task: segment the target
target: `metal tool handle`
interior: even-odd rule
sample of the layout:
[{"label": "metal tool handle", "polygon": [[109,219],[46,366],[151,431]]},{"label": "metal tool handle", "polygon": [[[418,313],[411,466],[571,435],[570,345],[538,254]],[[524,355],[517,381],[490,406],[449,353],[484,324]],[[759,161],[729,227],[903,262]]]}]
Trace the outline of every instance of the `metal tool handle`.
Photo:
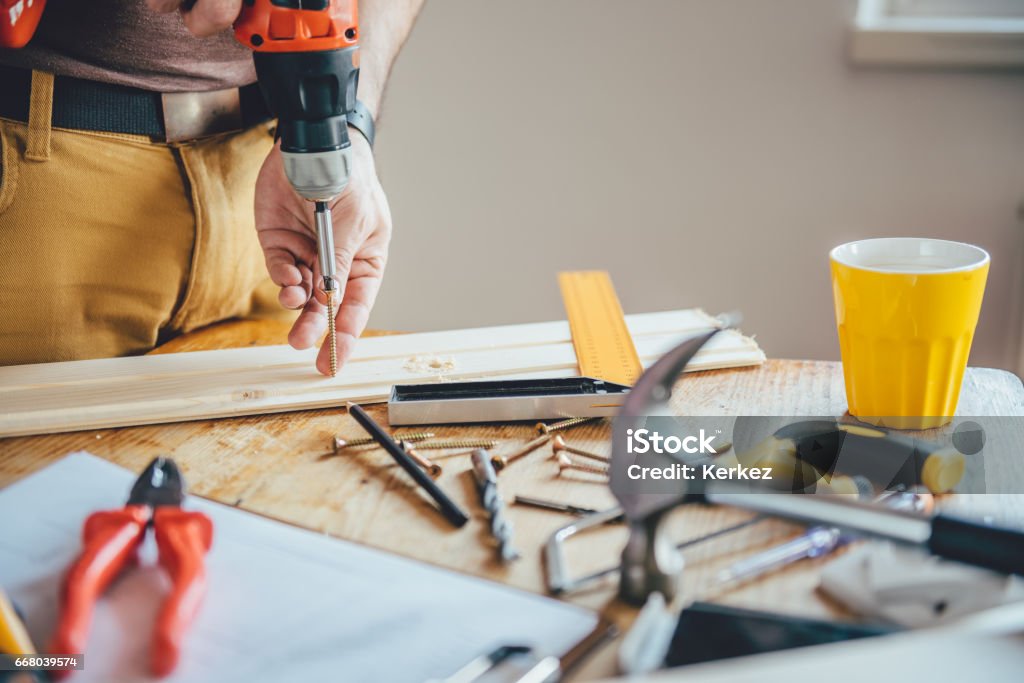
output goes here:
[{"label": "metal tool handle", "polygon": [[726,486],[712,487],[705,491],[705,497],[711,502],[757,511],[792,520],[835,527],[853,534],[879,538],[926,549],[938,556],[1005,573],[1024,574],[1024,531],[997,527],[939,514],[930,518],[914,514],[882,508],[846,499],[840,496],[817,496],[782,494],[735,493],[735,487]]},{"label": "metal tool handle", "polygon": [[797,538],[736,562],[720,572],[718,577],[720,582],[743,581],[756,577],[804,558],[820,556],[834,550],[841,542],[841,534],[838,529],[818,526],[810,529],[804,534]]},{"label": "metal tool handle", "polygon": [[938,515],[931,519],[931,534],[927,544],[929,551],[938,556],[1009,574],[1024,575],[1024,535],[1021,531],[987,525],[972,521],[945,515]]},{"label": "metal tool handle", "polygon": [[638,602],[638,597],[653,591],[659,592],[670,600],[676,596],[678,581],[684,566],[684,558],[660,527],[671,510],[661,510],[638,520],[629,520],[630,534],[623,550],[620,585],[620,595],[629,601]]}]

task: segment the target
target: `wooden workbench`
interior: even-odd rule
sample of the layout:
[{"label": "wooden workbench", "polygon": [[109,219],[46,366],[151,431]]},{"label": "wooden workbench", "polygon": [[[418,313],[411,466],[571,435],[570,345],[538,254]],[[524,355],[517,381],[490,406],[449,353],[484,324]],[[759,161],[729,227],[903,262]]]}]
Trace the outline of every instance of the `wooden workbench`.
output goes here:
[{"label": "wooden workbench", "polygon": [[[303,412],[7,439],[0,441],[0,486],[4,486],[75,450],[86,450],[137,472],[156,454],[172,455],[185,472],[193,493],[361,543],[540,593],[545,592],[540,548],[551,532],[571,520],[559,513],[512,507],[517,546],[525,557],[506,569],[495,561],[481,513],[462,529],[454,531],[380,449],[327,458],[333,436],[363,437],[360,427],[340,409]],[[761,367],[689,374],[677,384],[672,404],[682,415],[841,415],[846,409],[841,369],[838,363],[771,360]],[[849,616],[816,592],[817,577],[824,560],[805,561],[762,579],[713,597],[729,604],[821,617]],[[508,502],[518,493],[596,508],[610,507],[615,503],[603,481],[584,472],[561,478],[546,446],[501,474],[502,491]],[[794,526],[770,520],[699,546],[687,553],[686,591],[698,591],[715,570],[738,558],[778,542],[797,532]],[[960,404],[960,415],[1024,415],[1024,391],[1018,378],[1006,372],[971,368],[965,378]],[[175,340],[158,351],[165,352],[283,343],[288,326],[269,322],[228,323]],[[593,571],[615,563],[626,534],[622,526],[609,526],[574,539],[568,549],[574,573]],[[694,507],[676,512],[671,523],[679,540],[701,535],[749,516],[731,509]],[[507,452],[535,434],[532,424],[432,428],[439,436],[488,437],[498,440],[497,452]],[[466,455],[442,459],[445,470],[439,482],[466,510],[479,510]],[[613,579],[600,588],[569,598],[574,602],[603,612],[624,626],[634,612],[616,601]],[[605,420],[564,432],[566,439],[582,447],[607,452],[610,427]],[[605,648],[580,671],[580,679],[614,673],[613,648]],[[1024,521],[1024,495],[1000,500],[1001,515]],[[387,421],[383,406],[370,410],[377,420]],[[989,505],[984,496],[974,496],[970,506]]]}]

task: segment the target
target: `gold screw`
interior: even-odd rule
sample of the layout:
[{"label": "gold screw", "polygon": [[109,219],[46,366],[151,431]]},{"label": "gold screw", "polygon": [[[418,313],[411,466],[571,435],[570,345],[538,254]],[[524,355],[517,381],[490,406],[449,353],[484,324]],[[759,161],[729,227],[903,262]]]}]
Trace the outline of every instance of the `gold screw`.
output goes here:
[{"label": "gold screw", "polygon": [[585,464],[574,462],[565,452],[560,452],[557,457],[560,476],[566,469],[571,469],[586,472],[603,476],[608,476],[609,472],[609,468],[602,466]]},{"label": "gold screw", "polygon": [[561,452],[565,452],[600,461],[606,463],[610,463],[610,457],[600,454],[584,450],[573,446],[569,446],[560,435],[555,435],[552,440],[552,448],[553,454],[557,457]]},{"label": "gold screw", "polygon": [[[362,437],[350,440],[346,440],[336,436],[333,440],[334,453],[337,453],[342,450],[351,447],[362,446],[376,443],[372,437]],[[414,442],[426,440],[435,437],[434,433],[428,432],[416,432],[405,435],[401,435],[399,438],[407,442]]]},{"label": "gold screw", "polygon": [[473,448],[468,450],[460,450],[453,452],[448,452],[435,455],[433,457],[434,460],[443,459],[454,458],[463,456],[467,456],[471,455],[473,451],[478,449]]},{"label": "gold screw", "polygon": [[338,368],[337,347],[336,331],[334,314],[333,289],[325,291],[326,297],[328,330],[329,340],[330,372],[331,377],[336,377]]},{"label": "gold screw", "polygon": [[492,448],[496,445],[496,441],[485,439],[443,439],[421,444],[417,448],[424,449],[433,449],[437,450],[446,449],[473,449],[482,448],[487,449]]},{"label": "gold screw", "polygon": [[409,447],[408,443],[404,440],[399,442],[399,446],[408,454],[413,461],[428,473],[431,477],[436,479],[442,474],[442,470],[441,466],[435,463],[415,450]]},{"label": "gold screw", "polygon": [[550,440],[550,436],[546,434],[542,435],[528,442],[516,451],[506,456],[498,455],[491,456],[491,462],[496,472],[498,472],[509,466],[513,462],[532,452]]},{"label": "gold screw", "polygon": [[539,422],[534,426],[539,434],[548,434],[555,431],[559,431],[589,422],[601,419],[597,417],[574,417],[550,424]]}]

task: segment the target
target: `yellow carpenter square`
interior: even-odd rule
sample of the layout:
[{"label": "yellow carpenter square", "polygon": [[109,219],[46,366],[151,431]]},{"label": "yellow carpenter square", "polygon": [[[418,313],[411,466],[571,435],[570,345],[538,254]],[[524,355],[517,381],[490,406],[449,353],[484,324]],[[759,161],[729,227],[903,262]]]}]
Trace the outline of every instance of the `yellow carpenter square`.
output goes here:
[{"label": "yellow carpenter square", "polygon": [[604,271],[576,271],[559,273],[559,283],[570,326],[573,343],[581,375],[625,385],[632,386],[642,373],[643,369],[636,349],[626,324],[621,306],[608,273]]}]

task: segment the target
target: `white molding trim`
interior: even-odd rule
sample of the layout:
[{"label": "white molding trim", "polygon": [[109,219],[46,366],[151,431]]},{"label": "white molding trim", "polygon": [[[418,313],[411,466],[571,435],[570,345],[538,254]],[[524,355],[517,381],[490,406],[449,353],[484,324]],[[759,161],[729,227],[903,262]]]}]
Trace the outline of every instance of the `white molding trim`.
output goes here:
[{"label": "white molding trim", "polygon": [[853,63],[863,65],[978,67],[1012,68],[1024,66],[1024,17],[962,17],[894,16],[889,11],[889,0],[859,0],[850,41],[850,56]]},{"label": "white molding trim", "polygon": [[[566,377],[579,374],[568,322],[554,322],[364,338],[336,378],[321,377],[312,366],[318,349],[297,351],[285,345],[0,367],[0,437],[191,420],[344,406],[346,402],[386,402],[393,384],[486,378],[493,379]],[[698,309],[625,316],[641,362],[648,366],[685,337],[713,326],[713,319]],[[728,329],[711,340],[687,366],[686,371],[758,365],[765,361],[765,354],[753,339]]]}]

